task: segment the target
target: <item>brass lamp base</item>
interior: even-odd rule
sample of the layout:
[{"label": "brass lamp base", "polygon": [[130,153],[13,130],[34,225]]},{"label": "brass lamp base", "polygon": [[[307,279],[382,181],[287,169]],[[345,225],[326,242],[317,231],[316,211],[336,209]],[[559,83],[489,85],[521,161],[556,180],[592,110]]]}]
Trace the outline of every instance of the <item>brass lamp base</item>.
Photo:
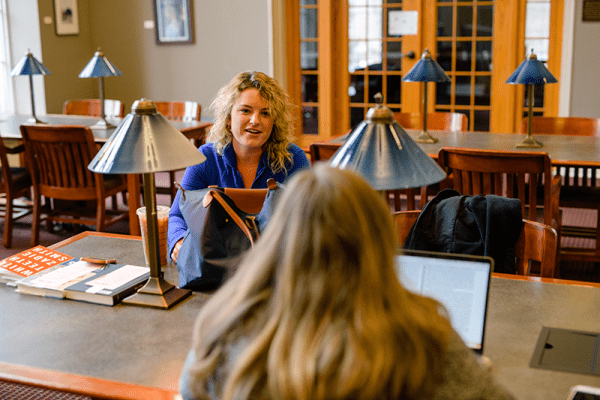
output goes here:
[{"label": "brass lamp base", "polygon": [[422,131],[419,135],[415,140],[416,142],[423,143],[428,143],[430,144],[438,142],[438,139],[437,139],[433,137],[426,131]]},{"label": "brass lamp base", "polygon": [[191,295],[192,291],[185,289],[179,289],[162,278],[153,278],[151,277],[145,285],[134,294],[122,300],[123,304],[162,309],[168,309],[179,303]]},{"label": "brass lamp base", "polygon": [[116,126],[111,124],[110,123],[106,121],[107,120],[103,118],[95,124],[90,127],[90,128],[97,129],[111,129],[116,128]]},{"label": "brass lamp base", "polygon": [[537,140],[531,135],[527,135],[523,140],[516,145],[517,148],[539,148],[543,147],[543,144]]}]

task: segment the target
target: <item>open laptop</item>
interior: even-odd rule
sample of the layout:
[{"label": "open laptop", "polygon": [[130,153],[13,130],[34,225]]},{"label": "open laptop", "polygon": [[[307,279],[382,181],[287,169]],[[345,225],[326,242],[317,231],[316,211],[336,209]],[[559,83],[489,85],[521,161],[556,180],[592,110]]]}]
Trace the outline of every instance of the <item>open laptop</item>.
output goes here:
[{"label": "open laptop", "polygon": [[484,334],[490,281],[494,263],[493,259],[489,257],[443,253],[409,250],[404,250],[396,258],[396,271],[402,284],[409,290],[435,299],[442,303],[448,311],[453,328],[461,337],[467,346],[480,355],[483,351]]}]

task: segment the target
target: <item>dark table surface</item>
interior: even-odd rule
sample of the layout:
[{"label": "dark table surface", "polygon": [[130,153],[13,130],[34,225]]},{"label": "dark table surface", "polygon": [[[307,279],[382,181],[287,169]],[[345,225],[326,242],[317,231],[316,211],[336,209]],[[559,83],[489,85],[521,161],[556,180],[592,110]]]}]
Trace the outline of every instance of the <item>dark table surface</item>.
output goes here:
[{"label": "dark table surface", "polygon": [[[161,310],[122,305],[109,307],[68,300],[51,299],[16,293],[13,288],[2,285],[0,289],[0,361],[175,390],[184,359],[190,347],[194,320],[209,295],[196,293],[170,310]],[[530,368],[529,364],[539,335],[543,326],[600,332],[600,288],[509,279],[494,276],[491,283],[484,355],[491,359],[497,379],[520,399],[565,399],[571,385],[582,384],[600,387],[600,377]],[[119,263],[143,265],[144,259],[141,241],[134,237],[98,237],[94,232],[57,250],[73,256],[115,257]],[[169,266],[164,269],[166,281],[177,284],[177,267]]]}]

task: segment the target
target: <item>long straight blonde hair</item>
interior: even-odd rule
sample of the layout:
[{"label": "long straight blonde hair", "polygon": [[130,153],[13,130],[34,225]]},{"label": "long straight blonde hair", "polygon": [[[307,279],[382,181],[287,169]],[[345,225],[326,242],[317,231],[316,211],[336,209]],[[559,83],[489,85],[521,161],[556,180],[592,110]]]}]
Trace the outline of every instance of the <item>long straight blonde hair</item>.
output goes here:
[{"label": "long straight blonde hair", "polygon": [[208,398],[206,383],[227,358],[229,346],[243,338],[248,343],[227,373],[218,396],[225,400],[258,398],[312,400],[350,399],[424,399],[432,397],[440,378],[451,327],[436,301],[407,292],[398,281],[394,267],[394,257],[397,251],[397,237],[389,209],[379,195],[360,177],[354,173],[318,164],[311,170],[299,172],[293,176],[267,230],[245,258],[238,271],[203,307],[196,321],[193,344],[197,362],[191,370],[192,390],[198,398]]}]

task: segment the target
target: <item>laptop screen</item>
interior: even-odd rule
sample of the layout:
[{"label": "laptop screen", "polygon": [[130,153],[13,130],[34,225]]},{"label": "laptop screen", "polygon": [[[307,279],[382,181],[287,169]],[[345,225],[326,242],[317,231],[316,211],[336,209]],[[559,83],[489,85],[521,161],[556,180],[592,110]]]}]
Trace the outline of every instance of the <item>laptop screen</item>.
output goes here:
[{"label": "laptop screen", "polygon": [[416,293],[436,299],[447,308],[453,328],[461,337],[468,347],[480,354],[483,350],[483,344],[488,295],[491,273],[493,269],[493,258],[487,257],[408,250],[402,250],[402,254],[396,257],[396,268],[400,281],[407,289]]}]

